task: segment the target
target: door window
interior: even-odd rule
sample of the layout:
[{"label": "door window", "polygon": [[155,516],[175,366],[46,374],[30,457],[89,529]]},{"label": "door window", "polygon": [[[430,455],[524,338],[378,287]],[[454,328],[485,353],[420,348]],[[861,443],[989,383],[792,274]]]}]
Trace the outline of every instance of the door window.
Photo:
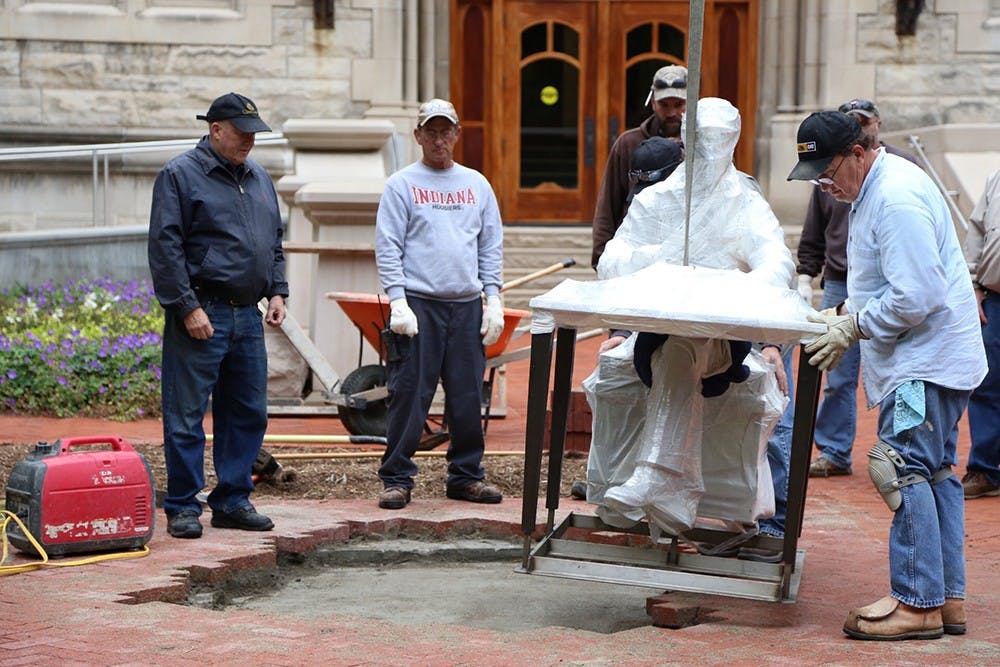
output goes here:
[{"label": "door window", "polygon": [[564,24],[550,21],[529,26],[521,33],[520,108],[520,188],[531,188],[546,186],[562,188],[578,188],[579,147],[578,124],[580,96],[579,32]]}]

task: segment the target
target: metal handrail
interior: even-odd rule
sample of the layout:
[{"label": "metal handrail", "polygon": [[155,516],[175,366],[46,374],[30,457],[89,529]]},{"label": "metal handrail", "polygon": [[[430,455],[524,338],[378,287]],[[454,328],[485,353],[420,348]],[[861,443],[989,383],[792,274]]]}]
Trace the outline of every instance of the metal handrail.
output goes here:
[{"label": "metal handrail", "polygon": [[959,223],[964,231],[968,232],[968,222],[961,212],[953,197],[955,193],[948,190],[931,164],[923,149],[918,135],[908,135],[908,142],[915,152],[917,156],[923,164],[925,170],[943,195],[954,217]]},{"label": "metal handrail", "polygon": [[[200,138],[170,140],[55,146],[0,148],[0,162],[7,162],[43,159],[63,159],[75,157],[90,157],[92,165],[93,223],[96,227],[99,218],[98,201],[103,202],[103,224],[108,225],[108,184],[110,175],[109,156],[154,152],[186,150],[196,145]],[[287,145],[288,141],[282,133],[257,133],[254,145]],[[101,172],[99,160],[103,156],[103,185],[101,181]]]}]

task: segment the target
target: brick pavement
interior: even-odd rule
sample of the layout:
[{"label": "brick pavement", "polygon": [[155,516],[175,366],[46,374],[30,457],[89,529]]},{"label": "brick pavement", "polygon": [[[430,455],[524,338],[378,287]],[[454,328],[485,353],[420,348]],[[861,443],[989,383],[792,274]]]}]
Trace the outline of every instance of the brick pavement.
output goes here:
[{"label": "brick pavement", "polygon": [[[335,614],[319,619],[238,610],[216,611],[177,604],[194,584],[225,580],[238,572],[274,567],[280,551],[295,553],[366,534],[419,534],[442,539],[470,533],[516,537],[520,518],[520,499],[509,498],[498,506],[481,506],[445,500],[416,500],[405,510],[389,513],[378,509],[371,500],[262,502],[258,506],[275,519],[276,531],[264,535],[207,528],[201,541],[172,540],[164,534],[165,517],[159,514],[149,557],[79,567],[50,569],[0,578],[0,665],[175,665],[232,664],[301,665],[321,663],[337,665],[687,665],[803,665],[1000,665],[1000,498],[985,498],[967,502],[967,537],[969,634],[932,641],[879,643],[850,641],[839,630],[849,608],[873,601],[887,592],[887,537],[890,516],[860,466],[853,477],[810,480],[801,546],[807,552],[797,603],[779,604],[682,593],[669,594],[677,608],[701,607],[702,623],[679,630],[647,626],[607,635],[557,627],[510,633],[439,624],[412,626]],[[27,441],[98,432],[120,433],[137,441],[157,441],[158,423],[123,424],[32,420]],[[507,419],[490,424],[490,447],[516,447],[523,431],[523,392],[527,361],[511,367],[512,408]],[[272,425],[288,433],[298,429],[326,432],[335,427],[323,420],[279,420]],[[874,412],[861,414],[858,457],[874,439]],[[15,439],[25,421],[0,418],[2,440]],[[586,504],[565,499],[560,510],[585,510]],[[579,614],[601,613],[600,599]],[[483,614],[518,612],[491,609],[485,599]],[[967,429],[963,428],[960,449],[967,453]]]}]

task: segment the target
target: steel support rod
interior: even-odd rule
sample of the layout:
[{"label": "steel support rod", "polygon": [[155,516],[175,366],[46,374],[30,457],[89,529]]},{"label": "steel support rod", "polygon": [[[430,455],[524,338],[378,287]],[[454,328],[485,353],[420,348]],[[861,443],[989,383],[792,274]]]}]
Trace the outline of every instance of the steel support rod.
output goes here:
[{"label": "steel support rod", "polygon": [[554,526],[555,511],[559,506],[561,475],[569,409],[576,334],[575,329],[561,328],[557,332],[556,347],[555,375],[553,380],[552,413],[550,436],[546,500],[547,516],[546,532],[551,532]]},{"label": "steel support rod", "polygon": [[541,472],[541,464],[544,441],[545,417],[551,365],[553,332],[532,333],[527,404],[526,409],[524,480],[523,488],[521,529],[525,537],[525,549],[523,557],[523,569],[528,570],[530,551],[530,539],[536,528],[537,505]]}]

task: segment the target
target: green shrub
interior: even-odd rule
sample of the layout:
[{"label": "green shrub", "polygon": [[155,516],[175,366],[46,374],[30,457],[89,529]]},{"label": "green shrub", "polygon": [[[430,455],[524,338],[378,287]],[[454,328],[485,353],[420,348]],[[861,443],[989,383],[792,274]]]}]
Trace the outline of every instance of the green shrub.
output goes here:
[{"label": "green shrub", "polygon": [[147,281],[120,282],[107,279],[70,281],[61,285],[45,284],[34,287],[19,286],[0,291],[0,413],[29,415],[84,416],[125,420],[160,416],[161,336],[164,315]]}]

